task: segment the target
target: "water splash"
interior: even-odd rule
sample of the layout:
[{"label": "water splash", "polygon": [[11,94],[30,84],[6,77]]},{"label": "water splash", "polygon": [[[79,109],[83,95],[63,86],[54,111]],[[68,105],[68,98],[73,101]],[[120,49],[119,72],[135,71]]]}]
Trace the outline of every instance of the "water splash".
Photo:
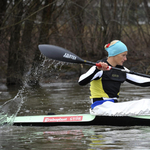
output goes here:
[{"label": "water splash", "polygon": [[1,106],[0,107],[0,126],[7,124],[9,127],[9,125],[13,125],[13,122],[15,118],[21,107],[24,100],[23,93],[24,90],[22,89],[23,90],[19,90],[16,96],[12,99],[6,102]]},{"label": "water splash", "polygon": [[[29,87],[28,83],[30,79],[28,75],[30,74],[25,74],[24,78],[23,79],[23,85],[21,89],[22,90],[19,90],[17,94],[14,98],[7,101],[1,106],[0,107],[0,126],[6,125],[9,126],[13,125],[13,123],[15,119],[15,118],[20,110],[22,105],[24,102],[26,97],[29,92],[26,87]],[[40,67],[44,68],[45,60],[40,64],[39,64],[35,70],[34,75],[35,78],[38,78],[38,71]],[[42,70],[41,71],[42,73]]]},{"label": "water splash", "polygon": [[[27,87],[30,87],[28,83],[29,83],[30,80],[29,75],[31,73],[27,73],[24,77],[23,81],[23,85],[22,89],[18,91],[17,95],[12,99],[9,99],[11,100],[5,102],[1,107],[0,105],[0,126],[6,125],[8,126],[13,125],[15,118],[20,110],[23,103],[24,103],[25,99],[30,92],[31,91],[27,90]],[[40,76],[45,73],[45,70],[50,69],[52,71],[53,69],[56,70],[59,68],[60,71],[61,69],[64,64],[65,63],[53,60],[46,59],[46,56],[45,58],[39,65],[35,70],[34,75],[33,73],[34,78],[38,78],[39,76],[38,74],[40,69]],[[42,69],[46,67],[46,69],[44,70]],[[52,67],[53,66],[55,67]],[[39,79],[38,80],[39,82]]]}]

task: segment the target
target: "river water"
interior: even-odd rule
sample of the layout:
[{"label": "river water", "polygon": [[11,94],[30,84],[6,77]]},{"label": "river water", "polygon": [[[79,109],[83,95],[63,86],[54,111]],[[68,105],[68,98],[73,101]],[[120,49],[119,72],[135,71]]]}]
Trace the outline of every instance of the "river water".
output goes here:
[{"label": "river water", "polygon": [[[118,149],[123,150],[150,150],[150,127],[145,126],[125,127],[103,126],[72,126],[40,127],[24,127],[18,126],[4,125],[0,127],[0,150],[42,150],[44,149],[49,150],[59,149],[88,150],[101,150],[105,149],[114,150]],[[50,112],[57,114],[70,114],[89,113],[90,102],[89,95],[89,85],[85,86],[80,86],[76,83],[50,83],[46,84],[41,84],[41,86],[36,88],[25,87],[22,92],[18,94],[18,88],[11,88],[7,89],[4,85],[1,85],[0,92],[0,101],[1,109],[9,111],[12,109],[11,113],[12,112],[17,113],[17,108],[18,110],[18,116],[23,115],[44,115]],[[137,100],[143,98],[150,98],[150,88],[143,88],[124,83],[122,86],[120,94],[120,101]],[[12,107],[16,100],[20,99],[17,104],[21,103],[21,108],[18,109],[16,105]],[[4,102],[8,102],[4,108],[3,106]],[[23,95],[22,97],[19,95]]]}]

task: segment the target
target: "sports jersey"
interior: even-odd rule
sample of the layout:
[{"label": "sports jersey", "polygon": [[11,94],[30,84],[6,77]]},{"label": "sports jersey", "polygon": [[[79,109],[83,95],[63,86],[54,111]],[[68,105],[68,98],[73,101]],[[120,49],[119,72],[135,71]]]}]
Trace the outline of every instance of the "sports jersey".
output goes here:
[{"label": "sports jersey", "polygon": [[[140,86],[150,86],[150,78],[128,73],[121,71],[112,69],[108,71],[99,70],[96,66],[92,66],[86,73],[80,76],[79,81],[78,80],[79,85],[85,85],[89,83],[90,83],[90,87],[91,95],[90,97],[91,99],[96,98],[118,98],[121,84],[126,81],[133,84]],[[120,68],[122,69],[129,70],[123,66],[121,66],[117,65],[116,68]],[[107,59],[103,60],[102,61],[102,62],[106,62],[109,66],[111,66],[107,61]]]}]

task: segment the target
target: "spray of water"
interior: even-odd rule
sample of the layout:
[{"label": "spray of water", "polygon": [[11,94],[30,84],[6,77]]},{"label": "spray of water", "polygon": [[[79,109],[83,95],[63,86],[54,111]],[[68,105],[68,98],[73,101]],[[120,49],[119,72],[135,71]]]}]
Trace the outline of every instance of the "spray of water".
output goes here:
[{"label": "spray of water", "polygon": [[12,125],[14,120],[22,105],[24,100],[23,95],[23,90],[24,92],[23,88],[21,91],[20,89],[16,96],[12,99],[9,99],[11,100],[5,102],[0,108],[0,126],[7,124],[8,125]]},{"label": "spray of water", "polygon": [[[27,97],[28,93],[30,93],[30,92],[27,87],[28,85],[29,80],[30,80],[28,76],[28,74],[26,74],[24,78],[24,79],[23,83],[24,81],[23,87],[19,90],[17,94],[14,98],[9,100],[10,101],[6,101],[1,107],[0,105],[0,126],[6,125],[8,126],[13,125],[13,123],[15,119],[15,118],[20,110],[22,105],[25,101],[25,100]],[[45,63],[50,60],[48,60],[45,58],[43,62],[40,64],[39,65],[39,66],[36,70],[34,74],[35,78],[37,77],[39,69],[39,67],[42,75],[44,73],[43,69],[40,68],[45,68]],[[51,65],[55,65],[54,66],[56,69],[59,64],[60,66],[60,62],[57,62],[56,65],[54,60],[49,67],[48,65],[47,67],[48,69]]]},{"label": "spray of water", "polygon": [[[6,125],[8,126],[13,125],[13,123],[15,119],[15,118],[20,110],[22,105],[27,97],[27,93],[29,93],[29,90],[26,88],[28,84],[28,82],[30,79],[29,80],[28,75],[27,73],[24,77],[23,81],[23,85],[21,89],[22,90],[19,90],[17,94],[14,98],[7,101],[1,106],[0,107],[0,126]],[[41,69],[41,65],[43,68],[44,66],[45,61],[43,61],[37,68],[37,69],[34,74],[35,78],[37,76],[38,68],[39,66]]]}]

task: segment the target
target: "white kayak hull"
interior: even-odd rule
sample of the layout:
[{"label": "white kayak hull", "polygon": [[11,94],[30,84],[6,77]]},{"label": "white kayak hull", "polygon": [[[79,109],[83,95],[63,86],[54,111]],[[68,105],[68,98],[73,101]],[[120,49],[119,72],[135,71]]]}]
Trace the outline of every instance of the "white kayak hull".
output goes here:
[{"label": "white kayak hull", "polygon": [[14,121],[13,125],[22,126],[77,126],[98,125],[102,125],[123,126],[150,126],[150,100],[148,99],[142,99],[142,100],[118,103],[106,102],[104,104],[96,106],[92,111],[91,109],[91,114],[76,114],[56,115],[49,115],[29,116],[17,116]]},{"label": "white kayak hull", "polygon": [[15,118],[13,125],[20,126],[81,126],[98,125],[102,125],[121,126],[150,126],[150,115],[132,116],[96,116],[89,114],[70,114],[66,115],[49,115],[31,116],[19,116]]}]

